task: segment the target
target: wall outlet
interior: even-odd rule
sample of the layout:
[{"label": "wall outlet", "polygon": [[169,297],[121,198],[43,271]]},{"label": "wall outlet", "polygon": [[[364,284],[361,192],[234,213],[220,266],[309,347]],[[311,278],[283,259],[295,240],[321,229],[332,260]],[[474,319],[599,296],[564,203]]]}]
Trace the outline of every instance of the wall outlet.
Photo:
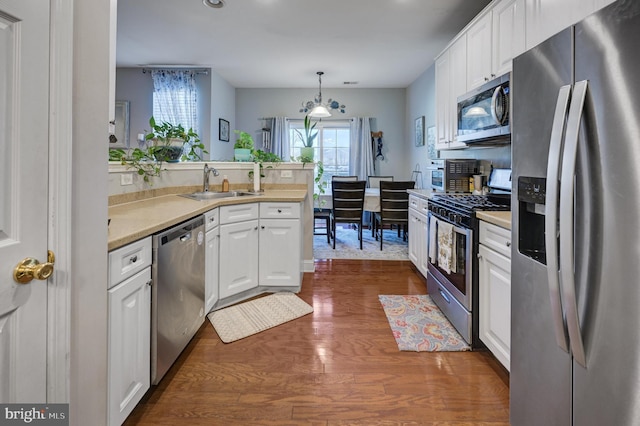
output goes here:
[{"label": "wall outlet", "polygon": [[121,186],[128,185],[132,185],[133,183],[133,174],[131,173],[125,173],[120,175],[121,185]]},{"label": "wall outlet", "polygon": [[292,178],[293,176],[292,170],[282,170],[281,173],[281,178]]}]

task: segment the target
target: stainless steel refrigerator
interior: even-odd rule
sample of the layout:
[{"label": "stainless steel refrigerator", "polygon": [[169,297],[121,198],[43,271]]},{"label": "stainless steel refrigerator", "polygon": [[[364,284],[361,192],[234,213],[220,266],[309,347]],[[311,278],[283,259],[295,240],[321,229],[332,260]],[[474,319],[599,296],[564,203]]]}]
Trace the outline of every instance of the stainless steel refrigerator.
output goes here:
[{"label": "stainless steel refrigerator", "polygon": [[640,425],[640,1],[620,0],[542,43],[514,60],[512,75],[512,168],[513,178],[512,205],[512,317],[510,383],[512,426],[530,425],[619,426]]}]

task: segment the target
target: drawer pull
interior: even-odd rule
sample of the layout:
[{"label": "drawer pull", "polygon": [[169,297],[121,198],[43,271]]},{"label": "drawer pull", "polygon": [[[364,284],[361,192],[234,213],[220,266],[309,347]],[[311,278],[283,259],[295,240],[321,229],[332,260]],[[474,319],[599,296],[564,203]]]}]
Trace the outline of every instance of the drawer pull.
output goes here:
[{"label": "drawer pull", "polygon": [[129,261],[131,262],[129,263],[133,263],[137,262],[138,258],[137,255],[133,255],[135,256],[130,257]]},{"label": "drawer pull", "polygon": [[281,209],[277,209],[277,210],[278,213],[282,213],[282,210]]},{"label": "drawer pull", "polygon": [[505,243],[507,247],[510,247],[511,246],[511,242],[509,241],[508,241]]},{"label": "drawer pull", "polygon": [[440,294],[447,303],[450,304],[451,302],[448,296],[444,293],[442,289],[438,289],[438,290]]}]

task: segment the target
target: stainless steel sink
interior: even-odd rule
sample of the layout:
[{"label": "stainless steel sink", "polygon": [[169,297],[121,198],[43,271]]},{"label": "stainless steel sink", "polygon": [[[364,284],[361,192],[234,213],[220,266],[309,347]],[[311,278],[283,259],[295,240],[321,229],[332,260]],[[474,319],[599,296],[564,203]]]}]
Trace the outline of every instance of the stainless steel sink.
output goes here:
[{"label": "stainless steel sink", "polygon": [[204,191],[197,192],[186,194],[180,194],[181,196],[195,200],[201,201],[221,198],[225,198],[245,196],[257,196],[262,194],[260,193],[251,192],[245,191],[232,191],[226,192]]}]

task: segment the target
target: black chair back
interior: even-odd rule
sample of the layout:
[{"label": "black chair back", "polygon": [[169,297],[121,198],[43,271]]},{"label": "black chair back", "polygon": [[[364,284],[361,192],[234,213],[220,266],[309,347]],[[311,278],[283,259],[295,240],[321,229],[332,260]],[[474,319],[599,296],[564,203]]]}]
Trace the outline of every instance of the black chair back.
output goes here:
[{"label": "black chair back", "polygon": [[380,181],[380,212],[376,213],[375,222],[375,226],[379,233],[376,233],[376,239],[380,236],[381,249],[382,251],[382,242],[383,230],[385,225],[397,225],[399,229],[404,229],[404,235],[406,240],[406,233],[408,222],[409,196],[408,189],[413,189],[416,183],[412,181]]},{"label": "black chair back", "polygon": [[332,177],[332,182],[339,181],[357,181],[359,177],[355,176],[349,176],[339,175],[335,175],[333,176]]},{"label": "black chair back", "polygon": [[363,211],[366,181],[339,181],[337,180],[332,182],[332,206],[331,221],[333,241],[333,248],[335,248],[335,227],[336,223],[352,223],[357,224],[358,228],[360,244],[360,249],[362,249],[362,225]]}]

